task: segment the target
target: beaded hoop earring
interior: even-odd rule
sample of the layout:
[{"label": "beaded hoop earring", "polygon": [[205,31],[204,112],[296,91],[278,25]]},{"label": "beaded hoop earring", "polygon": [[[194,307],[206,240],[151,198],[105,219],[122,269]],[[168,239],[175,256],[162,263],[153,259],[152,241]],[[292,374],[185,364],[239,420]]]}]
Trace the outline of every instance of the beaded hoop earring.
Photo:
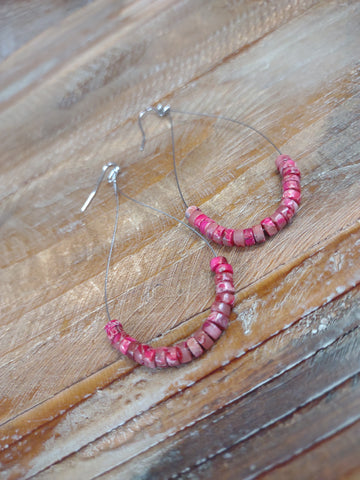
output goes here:
[{"label": "beaded hoop earring", "polygon": [[[95,196],[107,170],[111,169],[108,175],[108,183],[113,185],[116,201],[116,213],[113,233],[108,257],[105,277],[104,294],[106,311],[109,321],[105,327],[107,335],[113,346],[122,353],[139,364],[152,368],[162,368],[178,366],[199,357],[208,350],[221,335],[228,325],[230,315],[235,302],[233,276],[233,269],[224,256],[217,256],[210,244],[200,233],[180,220],[165,212],[130,197],[119,189],[117,185],[117,177],[120,171],[120,167],[114,163],[109,163],[103,167],[101,175],[94,190],[90,194],[80,211],[85,211]],[[162,214],[178,222],[191,230],[204,241],[213,253],[213,257],[210,262],[210,268],[215,274],[215,286],[216,296],[210,310],[210,314],[199,330],[198,330],[187,340],[169,347],[160,347],[154,348],[138,341],[126,333],[120,321],[111,319],[108,306],[107,293],[107,285],[109,269],[117,228],[119,213],[119,193],[138,204]]]},{"label": "beaded hoop earring", "polygon": [[[242,247],[263,243],[268,238],[274,235],[288,224],[297,211],[301,200],[300,171],[295,162],[287,155],[283,155],[279,149],[270,139],[257,129],[243,122],[225,116],[190,112],[171,109],[169,105],[164,106],[160,104],[155,108],[149,107],[140,113],[137,121],[142,134],[142,143],[140,149],[144,149],[146,138],[141,119],[148,113],[154,113],[160,117],[168,117],[170,121],[173,163],[176,182],[182,200],[186,208],[185,215],[190,225],[197,229],[207,238],[220,245]],[[279,155],[275,161],[276,166],[282,178],[282,198],[278,207],[273,214],[265,218],[258,225],[243,229],[226,228],[204,214],[198,206],[188,206],[181,191],[178,179],[175,156],[175,147],[173,121],[171,115],[172,111],[174,113],[225,120],[248,128],[261,136],[272,145]]]}]

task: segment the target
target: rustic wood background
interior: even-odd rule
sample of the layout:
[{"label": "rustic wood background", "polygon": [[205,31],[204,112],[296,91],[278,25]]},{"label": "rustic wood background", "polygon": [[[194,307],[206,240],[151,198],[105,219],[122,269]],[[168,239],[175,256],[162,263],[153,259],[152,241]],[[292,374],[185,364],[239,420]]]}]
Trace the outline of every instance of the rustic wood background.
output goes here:
[{"label": "rustic wood background", "polygon": [[[77,479],[249,478],[284,479],[360,479],[360,408],[359,355],[360,289],[359,39],[360,3],[355,1],[276,0],[250,1],[163,0],[29,1],[2,1],[0,7],[1,280],[0,381],[0,478]],[[104,273],[115,213],[113,191],[105,183],[87,213],[80,214],[81,205],[94,186],[103,164],[110,161],[121,164],[120,186],[126,193],[183,219],[184,211],[174,180],[168,120],[147,117],[145,123],[148,139],[144,153],[138,152],[141,138],[136,121],[140,110],[159,101],[168,102],[175,108],[222,114],[248,122],[269,136],[283,151],[298,161],[303,175],[303,203],[293,223],[266,244],[243,251],[217,249],[234,264],[237,300],[229,329],[212,350],[197,361],[177,369],[155,372],[135,365],[111,348],[103,330],[106,320],[103,295]],[[215,292],[208,263],[212,255],[203,242],[180,225],[121,198],[120,220],[109,280],[109,308],[114,318],[121,318],[128,332],[155,345],[180,341],[197,329],[207,314]],[[247,226],[271,213],[279,201],[280,182],[274,166],[275,153],[264,140],[245,129],[219,121],[174,116],[179,175],[185,198],[228,226]]]}]

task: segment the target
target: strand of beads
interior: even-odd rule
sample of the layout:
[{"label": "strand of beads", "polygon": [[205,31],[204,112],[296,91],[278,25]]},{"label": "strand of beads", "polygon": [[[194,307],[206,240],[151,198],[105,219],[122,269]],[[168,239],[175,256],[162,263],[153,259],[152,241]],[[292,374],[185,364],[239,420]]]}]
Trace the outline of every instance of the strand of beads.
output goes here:
[{"label": "strand of beads", "polygon": [[266,238],[274,235],[288,224],[298,209],[301,201],[300,171],[295,162],[288,155],[279,155],[275,162],[278,170],[282,178],[282,185],[283,193],[281,202],[274,214],[264,219],[258,224],[250,228],[242,229],[228,229],[218,224],[213,220],[205,215],[198,207],[194,206],[188,207],[185,213],[188,220],[189,224],[196,228],[205,236],[219,245],[243,247],[265,242]]},{"label": "strand of beads", "polygon": [[195,332],[189,339],[173,346],[167,347],[158,347],[154,348],[146,344],[139,342],[124,331],[121,323],[117,320],[111,320],[105,327],[107,335],[114,347],[122,353],[139,364],[144,365],[150,368],[161,368],[172,367],[187,363],[196,358],[200,357],[204,352],[208,350],[221,335],[228,325],[230,315],[235,302],[233,276],[233,270],[231,265],[227,261],[225,257],[214,257],[210,263],[211,270],[215,273],[216,296],[211,308],[210,314],[200,329]]}]

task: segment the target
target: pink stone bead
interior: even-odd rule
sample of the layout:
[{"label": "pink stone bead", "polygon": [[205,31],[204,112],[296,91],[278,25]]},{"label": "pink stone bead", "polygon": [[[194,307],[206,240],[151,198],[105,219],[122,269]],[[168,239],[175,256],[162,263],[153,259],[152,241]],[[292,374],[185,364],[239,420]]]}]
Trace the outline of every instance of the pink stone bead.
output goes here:
[{"label": "pink stone bead", "polygon": [[221,272],[223,273],[216,274],[215,277],[215,282],[216,284],[220,282],[227,281],[233,282],[233,276],[231,272]]},{"label": "pink stone bead", "polygon": [[144,350],[146,350],[147,345],[139,344],[135,350],[134,351],[133,357],[134,361],[141,365],[145,364],[144,363]]},{"label": "pink stone bead", "polygon": [[123,331],[123,329],[122,325],[119,321],[114,319],[114,320],[109,321],[105,326],[104,328],[109,339],[111,340],[117,335],[121,332]]},{"label": "pink stone bead", "polygon": [[214,224],[214,221],[208,218],[204,220],[203,220],[199,228],[201,234],[204,236],[207,228],[210,224]]},{"label": "pink stone bead", "polygon": [[278,231],[276,226],[271,218],[268,217],[261,221],[261,224],[266,233],[270,236],[272,236],[276,234],[277,232]]},{"label": "pink stone bead", "polygon": [[194,226],[194,223],[197,217],[201,216],[199,215],[204,215],[202,211],[199,209],[198,209],[191,214],[188,219],[188,223],[193,226]]},{"label": "pink stone bead", "polygon": [[121,333],[116,334],[111,341],[111,342],[115,347],[116,348],[119,343],[124,337],[126,335],[125,332],[121,332]]},{"label": "pink stone bead", "polygon": [[255,244],[255,240],[254,235],[252,228],[246,228],[248,229],[244,229],[244,235],[245,245],[247,246],[251,246]]},{"label": "pink stone bead", "polygon": [[221,245],[224,232],[225,232],[225,228],[220,225],[219,224],[213,233],[212,238],[212,239],[214,242]]},{"label": "pink stone bead", "polygon": [[194,337],[190,337],[186,342],[187,346],[191,352],[195,357],[198,357],[202,355],[204,351],[198,342]]},{"label": "pink stone bead", "polygon": [[211,270],[215,272],[216,268],[220,265],[223,264],[227,264],[227,260],[226,258],[222,256],[220,256],[212,258],[210,262],[210,266]]},{"label": "pink stone bead", "polygon": [[176,346],[172,346],[167,348],[166,357],[166,359],[168,366],[173,367],[173,366],[177,366],[180,364],[181,356],[181,351]]},{"label": "pink stone bead", "polygon": [[167,348],[165,347],[159,347],[155,349],[155,365],[160,368],[164,368],[168,366],[167,362],[166,361],[166,356]]},{"label": "pink stone bead", "polygon": [[282,176],[282,178],[283,182],[288,181],[294,181],[300,183],[300,177],[298,175],[292,174],[287,174],[289,175]]},{"label": "pink stone bead", "polygon": [[155,349],[151,347],[148,347],[144,352],[143,361],[145,366],[149,368],[154,368],[156,367],[155,360]]},{"label": "pink stone bead", "polygon": [[221,335],[222,334],[222,330],[216,325],[210,321],[206,320],[203,325],[202,328],[203,331],[209,335],[209,337],[213,339],[213,340],[217,340]]},{"label": "pink stone bead", "polygon": [[231,282],[221,282],[216,285],[216,292],[217,294],[222,293],[229,293],[233,294],[235,293],[235,289],[233,283]]},{"label": "pink stone bead", "polygon": [[289,198],[282,198],[281,203],[280,201],[280,206],[284,206],[287,207],[292,210],[294,214],[296,213],[299,207],[299,205],[293,200]]},{"label": "pink stone bead", "polygon": [[194,227],[198,228],[199,229],[202,222],[209,219],[208,218],[205,214],[204,214],[200,214],[202,215],[197,216],[194,221],[193,223]]},{"label": "pink stone bead", "polygon": [[176,345],[180,351],[181,352],[181,356],[180,363],[183,364],[190,362],[193,358],[193,356],[188,348],[185,341],[181,343]]},{"label": "pink stone bead", "polygon": [[185,216],[188,220],[192,213],[193,213],[198,210],[200,209],[196,206],[189,206],[186,211],[185,214]]},{"label": "pink stone bead", "polygon": [[286,176],[291,174],[292,175],[294,174],[299,176],[299,178],[301,178],[301,174],[299,169],[296,167],[291,167],[293,166],[285,168],[282,171],[282,176]]},{"label": "pink stone bead", "polygon": [[210,239],[211,241],[213,234],[218,226],[219,225],[215,222],[214,222],[212,223],[211,223],[206,226],[204,234],[205,234],[206,238]]},{"label": "pink stone bead", "polygon": [[135,341],[130,343],[128,347],[126,355],[133,360],[134,360],[134,356],[137,349],[139,345],[139,342],[135,340]]},{"label": "pink stone bead", "polygon": [[280,212],[276,211],[270,218],[272,219],[276,226],[278,230],[278,231],[285,227],[287,225],[287,221],[284,217]]},{"label": "pink stone bead", "polygon": [[221,313],[228,317],[231,313],[231,307],[227,304],[223,302],[219,302],[215,301],[212,305],[210,310],[212,311],[210,312],[216,312]]},{"label": "pink stone bead", "polygon": [[233,269],[231,265],[227,263],[224,263],[217,266],[216,266],[215,270],[216,274],[219,274],[227,272],[233,274]]},{"label": "pink stone bead", "polygon": [[300,192],[296,190],[291,189],[289,190],[284,191],[283,196],[283,198],[289,198],[293,200],[299,205],[301,201],[301,194]]},{"label": "pink stone bead", "polygon": [[291,208],[281,205],[277,208],[277,209],[275,213],[279,213],[286,219],[287,223],[289,223],[294,214],[293,215],[293,211]]},{"label": "pink stone bead", "polygon": [[276,166],[279,171],[281,166],[286,160],[291,160],[291,158],[287,155],[282,155],[284,154],[280,155],[279,155],[275,161]]},{"label": "pink stone bead", "polygon": [[234,231],[233,238],[234,244],[238,247],[245,247],[245,240],[243,230],[237,229],[235,230]]},{"label": "pink stone bead", "polygon": [[211,348],[213,346],[214,342],[202,329],[200,329],[194,333],[194,338],[203,349],[207,350]]},{"label": "pink stone bead", "polygon": [[118,345],[118,349],[122,354],[127,355],[128,350],[129,346],[135,342],[136,343],[137,343],[135,339],[129,336],[125,336],[119,343]]},{"label": "pink stone bead", "polygon": [[232,294],[225,292],[226,293],[217,294],[215,298],[216,303],[217,302],[220,302],[228,304],[231,308],[234,306],[235,302],[235,298],[234,294]]},{"label": "pink stone bead", "polygon": [[265,236],[262,226],[259,224],[252,227],[256,243],[261,243],[265,242],[266,239]]},{"label": "pink stone bead", "polygon": [[225,330],[229,322],[229,317],[217,312],[213,312],[208,316],[207,321],[208,321],[217,325],[221,330]]},{"label": "pink stone bead", "polygon": [[232,229],[226,229],[224,234],[223,237],[223,245],[228,246],[233,246],[234,244],[233,238],[234,232],[234,230]]},{"label": "pink stone bead", "polygon": [[295,189],[293,190],[296,190],[301,191],[301,187],[299,182],[291,180],[290,180],[283,182],[283,186],[282,184],[283,190]]},{"label": "pink stone bead", "polygon": [[279,171],[282,176],[282,172],[287,168],[292,167],[297,168],[297,166],[295,162],[293,160],[289,159],[289,160],[284,161],[280,167]]}]

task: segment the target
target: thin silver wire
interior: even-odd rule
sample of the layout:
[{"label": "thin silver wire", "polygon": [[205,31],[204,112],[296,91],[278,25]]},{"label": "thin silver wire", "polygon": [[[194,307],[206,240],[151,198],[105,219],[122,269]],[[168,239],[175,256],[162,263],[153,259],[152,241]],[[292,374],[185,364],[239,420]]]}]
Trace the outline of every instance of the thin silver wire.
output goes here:
[{"label": "thin silver wire", "polygon": [[188,115],[211,118],[218,119],[231,122],[244,127],[248,128],[258,134],[271,144],[276,151],[281,155],[280,149],[263,133],[254,127],[244,122],[221,115],[193,112],[179,110],[170,108],[170,105],[163,106],[162,104],[158,104],[157,107],[149,107],[138,115],[138,124],[142,134],[142,142],[140,148],[143,152],[146,141],[146,135],[142,123],[142,118],[149,113],[154,113],[160,117],[169,117],[171,134],[173,166],[176,183],[182,201],[187,209],[188,205],[184,198],[180,185],[177,171],[175,151],[175,142],[173,121],[171,113],[174,113]]},{"label": "thin silver wire", "polygon": [[113,163],[109,163],[103,166],[101,175],[94,190],[92,191],[80,211],[84,212],[90,204],[96,194],[108,168],[113,167],[108,176],[108,182],[113,184],[116,201],[116,212],[113,232],[106,267],[104,287],[104,296],[106,312],[109,321],[111,321],[108,305],[108,281],[110,264],[116,237],[120,209],[119,200],[119,194],[139,205],[150,209],[156,212],[164,215],[174,220],[189,229],[204,241],[211,251],[214,257],[218,256],[215,251],[207,239],[203,235],[193,228],[170,214],[131,197],[120,190],[117,185],[117,177],[121,167]]},{"label": "thin silver wire", "polygon": [[146,135],[144,129],[142,125],[142,118],[149,113],[153,113],[160,117],[169,116],[171,134],[172,148],[172,155],[173,167],[176,183],[180,197],[185,206],[186,210],[189,207],[185,200],[180,186],[177,170],[175,151],[175,140],[174,133],[173,120],[170,111],[170,105],[163,106],[162,104],[158,104],[156,108],[154,107],[149,107],[145,110],[141,112],[138,117],[138,124],[142,134],[142,142],[140,148],[143,152],[146,141]]}]

